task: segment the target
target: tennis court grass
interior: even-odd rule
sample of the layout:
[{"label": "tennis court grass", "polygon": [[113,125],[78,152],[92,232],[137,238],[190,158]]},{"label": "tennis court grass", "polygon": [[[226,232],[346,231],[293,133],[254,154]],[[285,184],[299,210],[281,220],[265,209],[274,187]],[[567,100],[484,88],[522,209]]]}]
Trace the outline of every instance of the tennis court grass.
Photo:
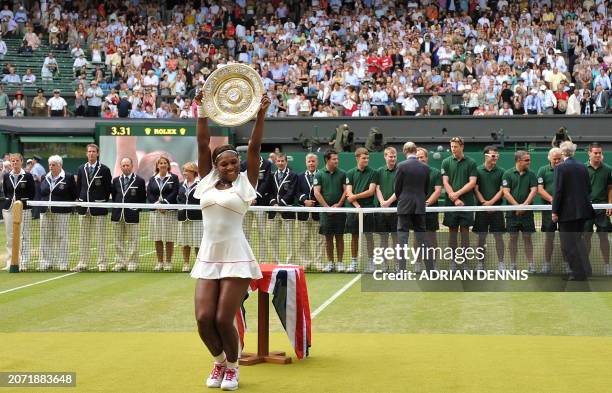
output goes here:
[{"label": "tennis court grass", "polygon": [[[241,390],[252,392],[286,391],[297,392],[605,392],[612,384],[612,293],[365,293],[357,282],[313,319],[313,345],[310,358],[288,366],[262,365],[241,368]],[[0,295],[0,371],[77,371],[77,387],[53,390],[74,392],[205,392],[202,381],[210,365],[210,357],[197,337],[193,315],[193,281],[185,274],[117,274],[79,273]],[[307,278],[312,311],[353,278],[348,274],[309,274]],[[0,273],[0,292],[62,275],[58,273]],[[293,352],[276,316],[272,316],[271,348]],[[246,302],[248,325],[255,330],[256,295]],[[255,350],[256,337],[253,329],[247,336],[247,350]]]}]

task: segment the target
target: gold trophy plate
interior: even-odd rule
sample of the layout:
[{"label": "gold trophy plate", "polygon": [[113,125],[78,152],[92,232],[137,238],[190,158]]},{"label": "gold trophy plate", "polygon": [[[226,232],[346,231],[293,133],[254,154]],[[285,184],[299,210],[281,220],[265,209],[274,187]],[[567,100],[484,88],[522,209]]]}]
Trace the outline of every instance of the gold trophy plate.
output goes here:
[{"label": "gold trophy plate", "polygon": [[251,120],[257,113],[260,107],[261,98],[264,92],[263,82],[260,76],[252,67],[242,64],[234,64],[225,66],[216,70],[207,78],[203,87],[203,108],[207,116],[217,124],[225,126],[239,126]]}]

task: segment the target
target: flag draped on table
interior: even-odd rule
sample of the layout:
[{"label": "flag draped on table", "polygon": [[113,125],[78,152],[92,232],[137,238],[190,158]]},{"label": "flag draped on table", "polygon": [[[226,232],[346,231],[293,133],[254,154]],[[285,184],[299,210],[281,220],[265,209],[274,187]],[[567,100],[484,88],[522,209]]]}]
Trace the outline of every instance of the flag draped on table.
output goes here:
[{"label": "flag draped on table", "polygon": [[[311,345],[311,321],[308,295],[305,276],[303,268],[295,266],[261,265],[263,278],[251,282],[251,291],[259,290],[273,295],[272,302],[298,358],[302,359],[309,355],[309,349]],[[236,323],[242,346],[244,346],[244,333],[246,329],[244,310],[243,306],[236,316]]]}]

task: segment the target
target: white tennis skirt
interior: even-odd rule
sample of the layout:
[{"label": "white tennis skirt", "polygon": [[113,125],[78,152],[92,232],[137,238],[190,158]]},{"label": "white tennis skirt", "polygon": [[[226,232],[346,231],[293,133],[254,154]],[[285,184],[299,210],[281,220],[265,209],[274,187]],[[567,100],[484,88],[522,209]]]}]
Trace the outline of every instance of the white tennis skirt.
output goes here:
[{"label": "white tennis skirt", "polygon": [[179,222],[179,235],[178,244],[182,246],[199,247],[202,240],[203,234],[203,226],[202,221],[195,221],[190,220]]},{"label": "white tennis skirt", "polygon": [[175,210],[166,210],[162,211],[153,211],[149,213],[149,239],[152,241],[175,242],[176,240],[178,230],[177,211]]},{"label": "white tennis skirt", "polygon": [[260,268],[244,235],[240,234],[242,236],[232,237],[218,242],[210,241],[210,239],[203,237],[196,260],[191,272],[191,277],[205,279],[219,279],[229,277],[259,279],[263,277]]}]

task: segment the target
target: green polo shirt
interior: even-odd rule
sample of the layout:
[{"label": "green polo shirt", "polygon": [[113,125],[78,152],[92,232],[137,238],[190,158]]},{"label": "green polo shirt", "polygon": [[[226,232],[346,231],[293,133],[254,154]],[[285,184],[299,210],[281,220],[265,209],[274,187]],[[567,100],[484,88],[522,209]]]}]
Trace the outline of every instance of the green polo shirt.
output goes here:
[{"label": "green polo shirt", "polygon": [[[466,156],[465,156],[460,160],[458,160],[452,155],[442,161],[441,174],[443,176],[448,176],[450,185],[455,192],[459,190],[468,183],[470,177],[477,177],[477,166],[474,160]],[[473,191],[463,194],[460,198],[466,206],[472,206],[475,204],[475,200]],[[450,198],[446,198],[446,205],[454,205]]]},{"label": "green polo shirt", "polygon": [[608,203],[608,188],[612,183],[612,167],[602,162],[599,168],[595,169],[588,162],[586,163],[589,174],[592,189],[591,194],[591,199],[592,203]]},{"label": "green polo shirt", "polygon": [[397,171],[397,165],[391,170],[388,169],[386,165],[377,170],[378,182],[384,199],[389,199],[394,193],[394,186],[395,178]]},{"label": "green polo shirt", "polygon": [[344,192],[343,186],[346,181],[346,173],[342,170],[338,168],[333,172],[331,172],[326,168],[316,174],[313,182],[313,186],[320,186],[321,188],[320,192],[327,203],[330,206],[339,202]]},{"label": "green polo shirt", "polygon": [[523,203],[527,198],[531,190],[531,187],[537,187],[537,179],[535,174],[531,171],[527,171],[521,175],[515,167],[504,172],[502,180],[502,187],[511,189],[510,193],[518,203]]},{"label": "green polo shirt", "polygon": [[[441,172],[437,169],[432,167],[428,167],[430,168],[429,177],[429,185],[427,191],[427,197],[425,198],[429,198],[433,193],[436,185],[437,186],[441,186],[443,185],[442,181]],[[433,206],[438,204],[437,200],[436,202]]]},{"label": "green polo shirt", "polygon": [[[377,172],[368,166],[362,171],[356,167],[349,170],[346,174],[346,185],[351,185],[353,194],[357,194],[366,191],[369,187],[371,183],[378,184],[378,179]],[[368,198],[358,199],[357,201],[361,207],[374,207],[374,195]],[[348,198],[345,203],[345,207],[353,207],[352,203],[348,202]]]},{"label": "green polo shirt", "polygon": [[[496,165],[493,169],[489,171],[484,164],[477,167],[477,182],[480,192],[486,200],[492,199],[499,191],[502,184],[502,180],[505,170]],[[502,198],[496,202],[496,205],[501,205],[504,199]]]},{"label": "green polo shirt", "polygon": [[[552,168],[550,164],[540,167],[537,173],[537,179],[538,185],[542,185],[547,193],[554,197],[554,168]],[[542,203],[549,204],[548,202],[542,199]]]}]

